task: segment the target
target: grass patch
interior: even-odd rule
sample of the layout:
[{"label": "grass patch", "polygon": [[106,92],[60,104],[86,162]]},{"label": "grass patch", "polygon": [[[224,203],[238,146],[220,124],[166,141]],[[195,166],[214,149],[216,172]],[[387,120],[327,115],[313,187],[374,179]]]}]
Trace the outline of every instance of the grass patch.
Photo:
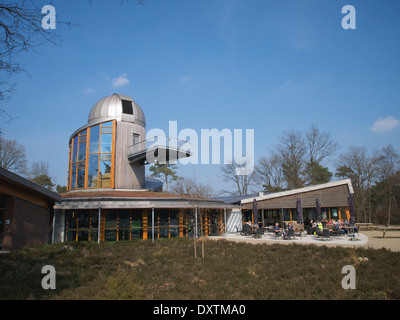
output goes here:
[{"label": "grass patch", "polygon": [[[253,299],[257,300],[280,299],[400,299],[400,253],[384,249],[358,249],[320,246],[248,244],[225,241],[206,241],[205,246],[205,259],[193,257],[193,242],[189,239],[164,239],[155,242],[145,241],[94,243],[85,242],[28,247],[20,251],[0,255],[0,299],[104,299],[145,300],[154,299],[171,300],[203,300],[218,299],[222,300]],[[344,290],[340,284],[344,276],[341,272],[343,265],[353,265],[356,270],[356,290]],[[44,265],[53,265],[56,270],[56,290],[43,290],[40,283],[45,275],[40,271]],[[198,243],[198,255],[202,249]]]}]

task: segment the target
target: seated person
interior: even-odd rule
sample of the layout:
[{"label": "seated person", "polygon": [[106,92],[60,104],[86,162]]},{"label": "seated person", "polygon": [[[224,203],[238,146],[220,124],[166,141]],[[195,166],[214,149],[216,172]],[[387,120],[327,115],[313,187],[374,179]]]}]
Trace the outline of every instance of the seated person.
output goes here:
[{"label": "seated person", "polygon": [[314,223],[312,219],[306,226],[307,234],[312,234],[313,232],[313,227],[314,229],[313,225]]},{"label": "seated person", "polygon": [[274,231],[276,236],[281,235],[282,229],[280,228],[278,223],[276,223],[274,227]]},{"label": "seated person", "polygon": [[333,230],[340,233],[340,234],[344,234],[345,233],[345,229],[341,227],[340,223],[341,222],[338,221],[334,222],[333,226]]},{"label": "seated person", "polygon": [[282,232],[284,237],[286,238],[289,232],[289,230],[293,229],[294,231],[294,227],[293,224],[290,222],[289,222],[286,229],[288,230],[284,230],[283,228]]},{"label": "seated person", "polygon": [[314,232],[315,235],[322,235],[323,226],[321,222],[318,219],[315,225]]}]

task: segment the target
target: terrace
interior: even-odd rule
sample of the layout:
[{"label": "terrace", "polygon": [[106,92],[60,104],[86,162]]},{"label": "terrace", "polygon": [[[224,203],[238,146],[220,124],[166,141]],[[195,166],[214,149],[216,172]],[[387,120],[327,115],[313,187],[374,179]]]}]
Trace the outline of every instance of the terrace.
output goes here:
[{"label": "terrace", "polygon": [[293,244],[316,245],[342,246],[361,247],[367,244],[368,240],[367,236],[361,233],[357,233],[354,235],[341,235],[326,237],[303,233],[301,236],[297,234],[294,236],[286,239],[281,236],[277,237],[273,232],[267,230],[262,234],[257,236],[253,233],[245,234],[243,232],[231,233],[225,233],[223,236],[209,237],[213,239],[223,239],[238,242],[261,243],[278,244]]},{"label": "terrace", "polygon": [[180,159],[189,157],[193,154],[188,150],[192,150],[192,146],[189,142],[165,136],[159,135],[139,142],[128,147],[127,153],[129,162],[132,163],[140,162],[146,164],[158,162],[160,163],[175,162]]}]

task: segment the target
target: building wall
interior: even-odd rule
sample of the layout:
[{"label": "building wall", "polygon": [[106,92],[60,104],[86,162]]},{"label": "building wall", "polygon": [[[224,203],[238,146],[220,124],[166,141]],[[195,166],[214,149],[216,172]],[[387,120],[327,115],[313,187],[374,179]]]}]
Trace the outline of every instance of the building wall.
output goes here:
[{"label": "building wall", "polygon": [[[324,189],[306,192],[280,197],[258,201],[258,209],[275,209],[296,208],[296,201],[298,197],[301,199],[302,208],[311,208],[316,207],[316,199],[318,198],[321,203],[321,207],[335,207],[348,206],[347,199],[349,193],[347,185],[341,185]],[[243,207],[247,209],[252,209],[252,203],[246,203]]]},{"label": "building wall", "polygon": [[122,122],[117,122],[116,134],[115,161],[115,189],[140,189],[145,187],[145,166],[141,164],[130,164],[128,160],[128,147],[133,144],[133,135],[134,133],[139,135],[139,140],[142,141],[146,140],[145,134],[145,130],[142,126],[132,123],[120,121]]},{"label": "building wall", "polygon": [[19,249],[26,245],[36,245],[49,243],[49,233],[50,209],[38,206],[29,202],[20,199],[15,197],[9,197],[6,202],[4,221],[10,220],[10,224],[5,225],[4,235],[2,245],[2,251],[10,251]]},{"label": "building wall", "polygon": [[52,242],[55,243],[60,243],[64,242],[65,234],[65,210],[62,210],[56,209],[54,213],[53,222],[53,237]]},{"label": "building wall", "polygon": [[227,212],[226,232],[229,233],[235,233],[242,230],[242,214],[241,209],[233,209],[229,212]]}]

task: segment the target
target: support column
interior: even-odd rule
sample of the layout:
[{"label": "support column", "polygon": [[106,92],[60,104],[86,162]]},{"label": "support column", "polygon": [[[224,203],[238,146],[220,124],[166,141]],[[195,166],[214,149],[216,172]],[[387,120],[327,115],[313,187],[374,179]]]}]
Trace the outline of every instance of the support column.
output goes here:
[{"label": "support column", "polygon": [[142,212],[143,229],[143,240],[147,240],[148,238],[148,210],[146,209],[145,208]]},{"label": "support column", "polygon": [[183,236],[183,216],[184,214],[180,212],[179,213],[179,228],[178,226],[179,230],[179,237],[182,238],[183,238],[184,234]]},{"label": "support column", "polygon": [[154,242],[154,206],[152,209],[152,242]]}]

